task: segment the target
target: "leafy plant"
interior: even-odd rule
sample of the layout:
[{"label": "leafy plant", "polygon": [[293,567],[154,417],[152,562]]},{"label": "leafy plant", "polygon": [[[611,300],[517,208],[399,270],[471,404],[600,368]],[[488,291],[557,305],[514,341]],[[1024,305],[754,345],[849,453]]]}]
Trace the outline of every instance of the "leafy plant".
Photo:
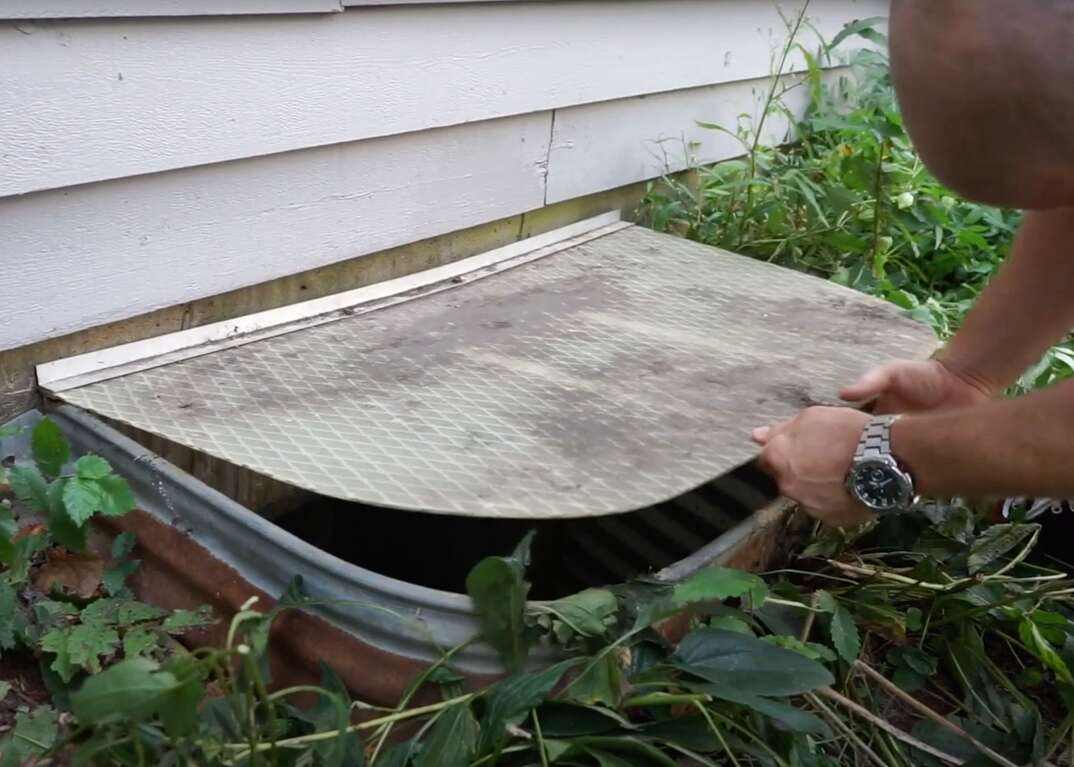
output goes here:
[{"label": "leafy plant", "polygon": [[[725,568],[709,567],[676,584],[642,581],[589,590],[554,602],[530,604],[525,601],[528,536],[510,556],[487,558],[474,567],[467,582],[480,615],[483,638],[500,651],[509,674],[493,685],[467,693],[452,664],[456,647],[416,677],[398,706],[390,711],[353,700],[332,669],[323,668],[320,684],[272,690],[267,660],[271,625],[284,611],[313,607],[297,579],[271,610],[259,611],[253,598],[232,617],[223,646],[188,652],[170,637],[209,619],[205,613],[171,612],[135,601],[122,585],[111,596],[102,593],[104,567],[90,596],[35,589],[53,556],[89,556],[51,547],[16,589],[0,580],[0,647],[34,649],[56,694],[53,706],[21,711],[0,743],[0,767],[61,756],[86,765],[377,765],[385,767],[508,765],[673,765],[686,758],[703,765],[832,767],[836,765],[1053,764],[1063,753],[1074,719],[1074,578],[1032,560],[1040,528],[1031,524],[984,525],[966,508],[950,506],[923,516],[889,518],[856,533],[818,530],[795,568],[760,576]],[[536,645],[555,645],[564,659],[544,669],[527,666],[528,651]],[[415,692],[438,687],[441,701],[412,708]],[[303,712],[289,702],[297,692],[315,695],[316,703]],[[415,727],[404,740],[394,735],[396,725],[409,722]],[[132,542],[121,538],[112,553],[126,558]]]},{"label": "leafy plant", "polygon": [[[899,115],[885,53],[872,47],[847,55],[848,73],[833,80],[824,75],[821,65],[836,63],[840,43],[853,36],[863,36],[884,48],[886,40],[876,27],[879,19],[863,20],[847,26],[833,41],[810,50],[797,38],[802,17],[790,22],[791,34],[758,118],[743,115],[735,126],[702,123],[702,127],[733,135],[742,145],[743,157],[696,170],[689,179],[669,177],[651,185],[639,209],[639,219],[656,229],[804,271],[886,299],[934,327],[942,339],[950,336],[1009,250],[1021,214],[967,202],[941,185],[925,168],[914,151]],[[1045,385],[1074,374],[1074,346],[1068,343],[1053,349],[1019,382],[1022,389]],[[760,140],[766,126],[779,116],[789,122],[791,142],[769,147]],[[788,92],[807,88],[810,100],[804,114],[797,115],[785,105]],[[796,50],[809,65],[804,77],[786,75],[785,63]]]},{"label": "leafy plant", "polygon": [[0,512],[0,532],[6,533],[0,548],[0,562],[9,566],[8,581],[15,582],[25,577],[27,562],[36,552],[57,543],[74,552],[83,552],[86,546],[86,524],[94,515],[121,516],[135,508],[134,498],[125,480],[114,473],[110,464],[101,456],[85,454],[72,463],[70,446],[54,422],[43,418],[31,431],[32,463],[20,464],[5,468],[0,476],[9,485],[16,499],[47,520],[47,524],[20,538],[16,537],[16,526],[10,502],[6,500]]}]

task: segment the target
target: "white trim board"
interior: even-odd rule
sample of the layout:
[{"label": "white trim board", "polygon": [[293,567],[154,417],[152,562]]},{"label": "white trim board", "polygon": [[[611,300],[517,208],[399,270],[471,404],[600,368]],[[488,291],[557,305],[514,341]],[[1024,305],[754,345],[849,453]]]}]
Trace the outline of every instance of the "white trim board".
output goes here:
[{"label": "white trim board", "polygon": [[129,374],[342,319],[453,288],[460,284],[484,278],[631,226],[621,221],[619,211],[613,211],[471,257],[403,277],[276,309],[41,364],[36,367],[38,386],[51,393],[57,393]]}]

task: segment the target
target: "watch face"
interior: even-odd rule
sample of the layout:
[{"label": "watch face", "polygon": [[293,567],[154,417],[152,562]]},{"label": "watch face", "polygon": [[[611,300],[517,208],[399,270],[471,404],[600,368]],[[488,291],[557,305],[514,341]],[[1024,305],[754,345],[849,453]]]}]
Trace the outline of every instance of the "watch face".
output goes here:
[{"label": "watch face", "polygon": [[905,481],[899,472],[887,463],[880,461],[869,461],[856,466],[851,479],[851,491],[854,496],[868,507],[877,510],[885,510],[897,508],[903,504],[907,489]]}]

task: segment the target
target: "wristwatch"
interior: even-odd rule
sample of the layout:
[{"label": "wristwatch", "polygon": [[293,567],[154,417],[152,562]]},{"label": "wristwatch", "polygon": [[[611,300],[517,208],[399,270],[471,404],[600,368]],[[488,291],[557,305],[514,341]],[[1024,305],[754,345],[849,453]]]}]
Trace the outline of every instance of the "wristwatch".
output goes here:
[{"label": "wristwatch", "polygon": [[918,499],[915,492],[913,479],[909,472],[892,453],[890,435],[892,424],[898,419],[899,415],[884,415],[871,418],[864,428],[847,477],[847,487],[852,497],[869,509],[881,514],[907,511],[915,505]]}]

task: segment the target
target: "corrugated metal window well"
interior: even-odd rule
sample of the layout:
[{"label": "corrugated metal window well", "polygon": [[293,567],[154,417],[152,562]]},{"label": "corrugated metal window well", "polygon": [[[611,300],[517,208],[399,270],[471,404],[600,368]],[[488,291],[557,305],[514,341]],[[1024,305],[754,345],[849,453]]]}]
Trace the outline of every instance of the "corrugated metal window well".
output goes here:
[{"label": "corrugated metal window well", "polygon": [[[323,608],[326,621],[374,652],[417,661],[466,638],[476,628],[462,584],[468,568],[484,555],[506,553],[527,530],[537,527],[533,596],[540,599],[660,570],[669,578],[734,551],[757,525],[751,515],[774,500],[774,489],[753,466],[750,427],[788,417],[805,405],[833,402],[837,388],[871,365],[894,356],[922,356],[936,343],[931,331],[905,318],[895,307],[819,279],[621,222],[610,215],[437,269],[301,305],[43,365],[39,382],[77,445],[100,451],[132,471],[148,529],[159,525],[161,547],[195,546],[255,589],[278,594],[292,574],[302,574],[312,595],[347,602]],[[494,653],[477,645],[460,655],[461,666],[478,674],[497,670]],[[141,579],[146,589],[167,590],[151,573]]]}]

